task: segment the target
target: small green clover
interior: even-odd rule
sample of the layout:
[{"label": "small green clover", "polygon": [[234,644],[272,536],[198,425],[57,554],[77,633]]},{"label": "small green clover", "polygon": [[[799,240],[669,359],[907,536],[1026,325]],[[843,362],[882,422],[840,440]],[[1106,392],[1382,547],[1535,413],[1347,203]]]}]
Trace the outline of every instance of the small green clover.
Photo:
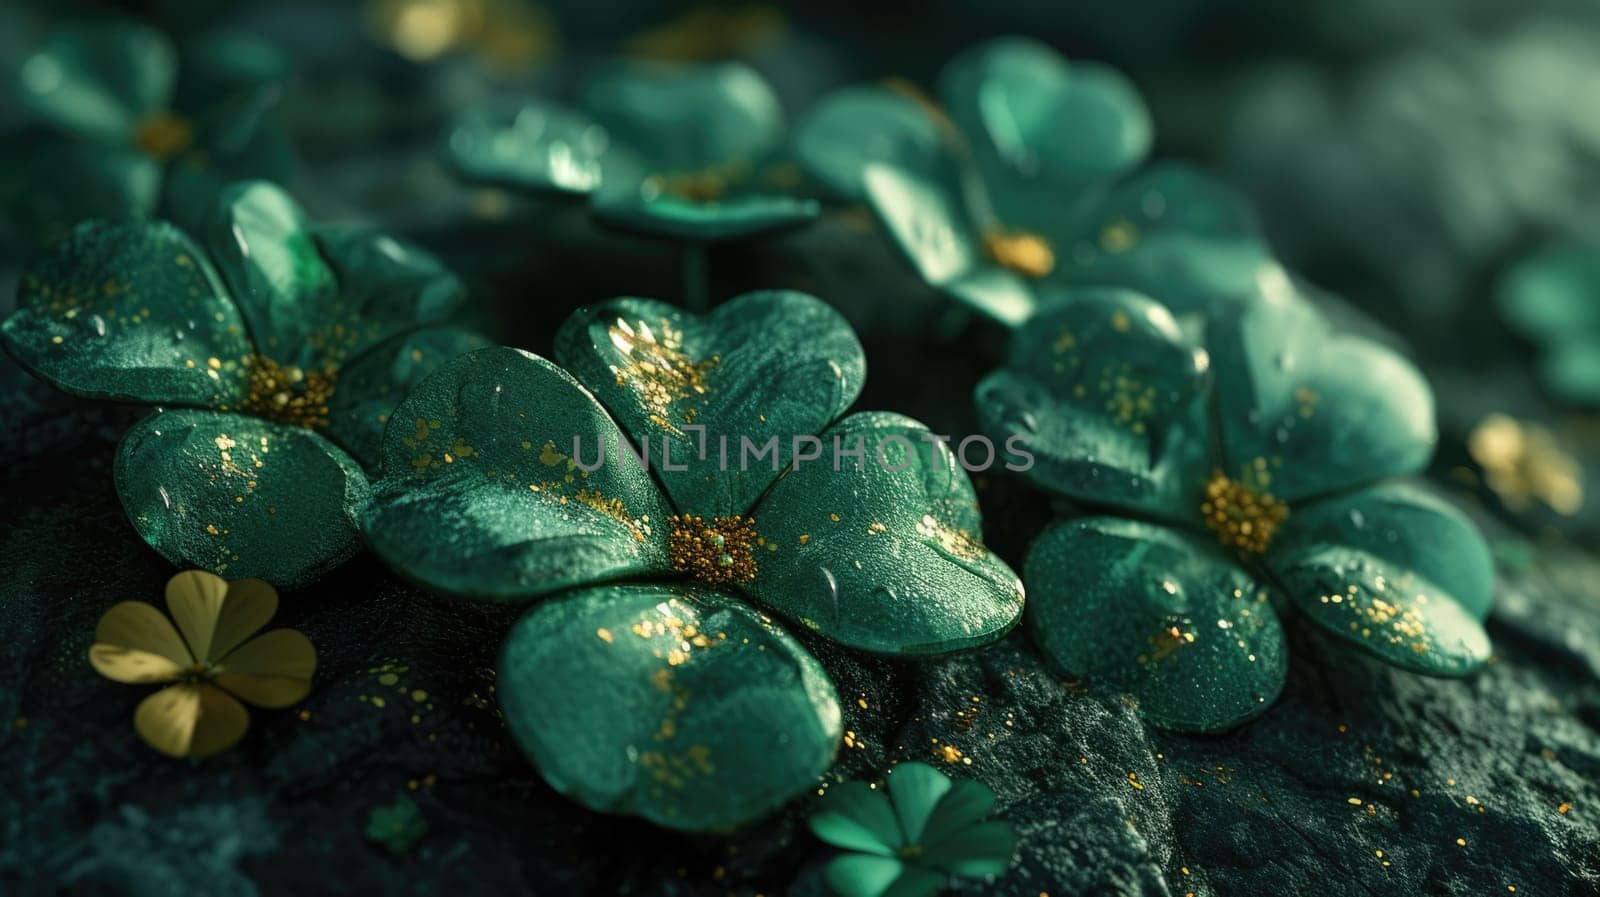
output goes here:
[{"label": "small green clover", "polygon": [[289,195],[267,182],[243,182],[224,190],[201,234],[205,247],[168,221],[85,222],[47,253],[21,280],[17,310],[0,327],[0,338],[11,355],[39,378],[73,395],[159,406],[124,435],[115,460],[116,489],[140,537],[175,564],[290,586],[308,582],[354,553],[360,538],[350,514],[366,503],[367,481],[361,464],[373,462],[386,418],[410,386],[446,359],[485,342],[453,324],[467,299],[462,284],[428,254],[380,233],[309,225]]},{"label": "small green clover", "polygon": [[17,245],[46,246],[64,237],[78,221],[94,218],[121,220],[144,218],[158,213],[187,227],[198,226],[227,182],[258,176],[283,181],[292,172],[293,158],[287,139],[268,120],[289,66],[276,51],[250,42],[252,52],[213,53],[204,49],[225,40],[236,51],[248,37],[209,35],[182,58],[185,82],[178,83],[180,53],[161,33],[130,20],[108,19],[64,26],[51,33],[43,46],[23,61],[10,87],[20,106],[32,114],[32,127],[5,140],[5,164],[0,165],[0,238]]},{"label": "small green clover", "polygon": [[1003,821],[984,821],[996,798],[990,789],[978,781],[951,779],[927,764],[913,762],[896,765],[886,776],[886,788],[879,789],[860,781],[831,786],[808,822],[813,832],[823,842],[849,852],[830,861],[824,874],[829,886],[842,897],[927,897],[941,890],[950,877],[991,879],[1008,869],[1018,842],[1013,828]]},{"label": "small green clover", "polygon": [[1518,333],[1540,345],[1537,373],[1546,388],[1563,401],[1586,406],[1600,405],[1600,248],[1576,244],[1553,244],[1542,248],[1515,263],[1501,278],[1495,294],[1502,315]]},{"label": "small green clover", "polygon": [[761,815],[811,786],[832,761],[841,736],[841,714],[833,686],[815,658],[768,615],[768,611],[851,649],[898,656],[932,656],[989,643],[1003,636],[1021,617],[1023,594],[1016,575],[983,545],[976,494],[948,446],[914,420],[883,412],[847,413],[866,377],[862,347],[839,314],[816,298],[790,291],[744,294],[704,316],[651,300],[621,299],[576,311],[556,336],[557,364],[516,349],[487,347],[450,362],[415,388],[391,419],[364,527],[370,547],[399,572],[440,592],[509,603],[544,599],[514,626],[502,650],[497,687],[508,728],[553,788],[596,810],[637,815],[663,826],[691,830],[723,830]]},{"label": "small green clover", "polygon": [[538,196],[588,198],[597,220],[620,229],[690,244],[756,236],[809,223],[819,212],[814,202],[790,196],[767,163],[784,135],[782,110],[771,88],[755,71],[740,63],[697,64],[627,61],[604,66],[583,82],[578,109],[534,99],[508,107],[467,110],[451,127],[442,144],[444,162],[464,180]]},{"label": "small green clover", "polygon": [[939,104],[903,82],[848,88],[824,99],[796,128],[793,151],[806,172],[836,199],[869,204],[895,244],[927,283],[1008,326],[1020,325],[1054,289],[1072,285],[1123,286],[1160,294],[1175,313],[1203,309],[1218,300],[1257,293],[1258,280],[1277,271],[1246,204],[1225,185],[1183,166],[1164,164],[1130,176],[1147,154],[1151,140],[1150,116],[1136,91],[1120,74],[1098,65],[1068,63],[1048,47],[1030,40],[1003,37],[964,52],[947,66],[940,80]]},{"label": "small green clover", "polygon": [[1146,718],[1162,727],[1198,731],[1224,730],[1262,713],[1282,689],[1288,657],[1274,596],[1281,593],[1313,622],[1391,665],[1432,676],[1465,676],[1486,662],[1490,647],[1482,626],[1493,596],[1493,569],[1488,547],[1474,525],[1455,509],[1412,485],[1387,480],[1422,470],[1436,445],[1432,394],[1418,370],[1377,343],[1334,332],[1286,281],[1260,298],[1217,309],[1206,323],[1203,346],[1187,335],[1167,307],[1121,288],[1070,291],[1015,333],[1009,364],[979,383],[976,408],[990,438],[1029,437],[1035,464],[1026,474],[1035,484],[1077,504],[1126,516],[1090,516],[1057,522],[1038,537],[1023,574],[1031,595],[1027,625],[1042,650],[1070,675],[1086,677],[1137,697]]},{"label": "small green clover", "polygon": [[404,854],[429,832],[427,822],[416,803],[404,795],[400,795],[392,804],[373,806],[369,813],[365,833],[367,839],[383,846],[396,855]]}]

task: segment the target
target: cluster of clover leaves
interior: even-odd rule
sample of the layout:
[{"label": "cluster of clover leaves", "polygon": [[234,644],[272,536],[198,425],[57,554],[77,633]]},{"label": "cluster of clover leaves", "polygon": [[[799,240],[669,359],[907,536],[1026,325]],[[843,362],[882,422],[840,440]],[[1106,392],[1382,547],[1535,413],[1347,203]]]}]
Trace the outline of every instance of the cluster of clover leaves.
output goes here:
[{"label": "cluster of clover leaves", "polygon": [[[450,596],[534,604],[506,638],[497,679],[506,725],[551,785],[588,806],[686,830],[726,830],[815,787],[841,740],[841,708],[824,669],[772,615],[851,649],[901,657],[927,657],[994,642],[1024,617],[1039,648],[1065,671],[1134,697],[1152,724],[1196,732],[1226,729],[1262,713],[1282,688],[1287,660],[1279,614],[1289,607],[1391,664],[1430,675],[1464,675],[1485,662],[1492,573],[1484,540],[1460,513],[1402,477],[1428,464],[1436,439],[1431,393],[1414,367],[1380,344],[1334,332],[1266,248],[1245,206],[1222,186],[1181,166],[1138,169],[1150,148],[1150,118],[1134,89],[1111,70],[1067,63],[1042,45],[1008,38],[967,51],[945,68],[936,100],[903,83],[853,87],[825,99],[788,135],[771,89],[746,67],[618,64],[586,81],[575,109],[539,101],[466,112],[443,139],[442,156],[462,178],[540,195],[585,198],[599,221],[695,246],[805,224],[826,202],[868,205],[911,266],[932,287],[1015,330],[1009,362],[976,387],[978,417],[995,441],[1027,436],[1035,462],[1026,475],[1071,512],[1037,538],[1021,580],[983,545],[976,497],[964,470],[920,423],[888,412],[848,413],[867,373],[860,342],[836,311],[809,295],[778,291],[745,294],[704,315],[633,297],[577,310],[556,335],[554,361],[486,342],[465,325],[466,290],[435,258],[382,233],[311,225],[284,191],[264,181],[190,183],[183,227],[140,217],[153,203],[130,204],[131,221],[83,223],[56,244],[26,276],[3,342],[36,375],[72,394],[159,406],[121,441],[115,486],[139,535],[174,563],[293,587],[315,578],[366,544],[405,576]],[[993,796],[906,764],[889,778],[892,808],[845,789],[815,824],[821,838],[864,855],[836,861],[828,880],[845,894],[923,893],[951,874],[993,875],[1005,867],[1015,839],[980,824]],[[24,68],[30,104],[90,138],[170,149],[190,125],[166,108],[172,64],[142,36],[95,33],[52,45]],[[792,434],[863,450],[860,464],[798,463]],[[753,465],[706,446],[705,433],[777,446]],[[105,100],[87,124],[64,113],[85,91]],[[935,841],[950,848],[925,864],[911,859]]]}]

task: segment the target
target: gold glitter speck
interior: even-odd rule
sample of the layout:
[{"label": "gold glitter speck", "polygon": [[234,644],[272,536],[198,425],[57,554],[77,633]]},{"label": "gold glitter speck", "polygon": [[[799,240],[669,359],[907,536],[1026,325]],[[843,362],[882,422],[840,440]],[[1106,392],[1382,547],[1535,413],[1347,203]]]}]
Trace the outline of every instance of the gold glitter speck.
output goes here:
[{"label": "gold glitter speck", "polygon": [[701,582],[712,584],[754,581],[757,569],[753,551],[758,539],[754,519],[739,516],[713,517],[708,521],[700,516],[674,515],[669,522],[669,553],[675,569]]},{"label": "gold glitter speck", "polygon": [[1289,516],[1288,505],[1266,492],[1259,492],[1228,477],[1219,470],[1215,472],[1206,486],[1200,512],[1224,546],[1250,553],[1262,553],[1267,549],[1276,530]]}]

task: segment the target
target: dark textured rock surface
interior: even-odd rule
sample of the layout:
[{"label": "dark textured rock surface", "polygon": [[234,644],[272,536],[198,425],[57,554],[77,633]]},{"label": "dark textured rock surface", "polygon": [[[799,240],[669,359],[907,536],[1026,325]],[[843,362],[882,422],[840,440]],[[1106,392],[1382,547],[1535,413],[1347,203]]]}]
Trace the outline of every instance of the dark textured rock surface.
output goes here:
[{"label": "dark textured rock surface", "polygon": [[[548,790],[507,738],[494,706],[493,652],[511,618],[419,594],[362,556],[316,587],[286,595],[276,623],[302,629],[321,657],[312,695],[295,710],[252,712],[252,730],[240,747],[204,763],[166,760],[136,739],[130,715],[147,690],[99,679],[84,658],[98,616],[120,599],[158,600],[170,568],[133,536],[109,487],[110,451],[135,410],[68,401],[7,367],[0,481],[5,487],[0,620],[0,892],[166,895],[368,893],[824,894],[818,872],[829,853],[806,832],[807,799],[730,838],[689,838],[582,810]],[[1492,627],[1497,660],[1469,681],[1420,680],[1353,655],[1293,622],[1291,676],[1280,703],[1254,725],[1222,737],[1192,738],[1147,730],[1129,705],[1053,676],[1020,633],[988,651],[921,665],[864,660],[814,645],[837,682],[851,736],[829,778],[873,777],[894,759],[953,760],[950,772],[987,781],[1023,837],[1017,864],[997,882],[958,885],[961,894],[1498,894],[1593,894],[1600,884],[1600,565],[1570,550],[1510,551]],[[985,496],[1000,545],[1014,560],[1042,507],[1007,481],[995,480]],[[403,794],[416,802],[428,833],[398,855],[364,835],[370,812]]]}]

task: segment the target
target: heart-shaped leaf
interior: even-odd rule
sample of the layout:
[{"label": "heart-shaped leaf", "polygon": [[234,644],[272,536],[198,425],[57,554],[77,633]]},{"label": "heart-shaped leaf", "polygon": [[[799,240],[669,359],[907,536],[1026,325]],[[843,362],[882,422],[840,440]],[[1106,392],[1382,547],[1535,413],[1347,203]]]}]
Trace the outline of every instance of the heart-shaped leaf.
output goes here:
[{"label": "heart-shaped leaf", "polygon": [[241,400],[247,380],[240,362],[252,353],[242,319],[202,251],[180,230],[164,222],[86,222],[37,262],[21,281],[17,311],[2,325],[6,347],[23,365],[62,390],[86,397],[224,408]]},{"label": "heart-shaped leaf", "polygon": [[622,146],[641,158],[650,174],[690,173],[740,160],[753,162],[778,144],[783,134],[783,113],[776,96],[761,76],[748,66],[737,62],[697,65],[639,61],[613,63],[588,78],[582,90],[582,107]]},{"label": "heart-shaped leaf", "polygon": [[774,291],[744,294],[702,317],[665,303],[640,299],[620,299],[576,311],[560,329],[555,342],[557,359],[601,399],[640,448],[649,450],[658,474],[680,512],[709,516],[744,514],[791,461],[798,437],[818,435],[853,404],[866,377],[863,349],[846,321],[828,305],[804,293]]},{"label": "heart-shaped leaf", "polygon": [[647,471],[622,455],[622,433],[593,397],[564,371],[542,358],[513,349],[490,347],[458,357],[423,380],[396,409],[385,432],[378,480],[363,522],[370,546],[399,572],[445,593],[509,601],[524,600],[570,587],[639,573],[672,571],[665,549],[665,526],[671,510]]},{"label": "heart-shaped leaf", "polygon": [[841,716],[834,690],[820,665],[792,637],[738,599],[721,592],[664,585],[624,585],[582,589],[541,604],[515,624],[502,651],[496,686],[507,726],[552,788],[595,810],[640,816],[660,826],[693,831],[725,830],[757,818],[812,787],[831,763],[841,735]]},{"label": "heart-shaped leaf", "polygon": [[[1088,186],[1134,168],[1148,153],[1152,135],[1151,117],[1136,89],[1120,72],[1092,63],[1069,63],[1051,48],[1030,38],[1001,38],[975,47],[954,58],[941,75],[940,92],[951,118],[972,143],[977,162],[1007,224],[1049,230],[1065,205]],[[1049,196],[1049,206],[1037,201]]]},{"label": "heart-shaped leaf", "polygon": [[223,192],[207,232],[208,245],[248,325],[257,351],[278,361],[307,368],[320,367],[331,350],[330,339],[338,339],[323,328],[337,318],[338,286],[333,272],[323,258],[299,206],[284,190],[268,182],[255,181],[232,185]]},{"label": "heart-shaped leaf", "polygon": [[456,176],[467,182],[509,189],[533,195],[586,196],[615,175],[620,153],[607,131],[587,115],[550,103],[534,100],[507,107],[471,108],[456,119],[447,132],[440,147],[441,158]]},{"label": "heart-shaped leaf", "polygon": [[397,336],[364,350],[340,371],[335,391],[329,401],[328,435],[370,469],[375,468],[379,461],[384,430],[396,407],[423,379],[452,359],[491,344],[488,340],[468,331],[446,327],[427,327]]},{"label": "heart-shaped leaf", "polygon": [[259,578],[282,587],[303,586],[339,564],[358,549],[360,541],[353,517],[367,501],[368,483],[358,463],[313,431],[240,415],[213,411],[182,409],[151,414],[131,428],[119,444],[115,466],[116,488],[128,518],[145,541],[178,567],[201,568],[232,579]]},{"label": "heart-shaped leaf", "polygon": [[296,164],[292,145],[283,130],[271,119],[282,91],[277,85],[264,85],[229,97],[217,105],[203,110],[194,120],[195,144],[168,164],[162,194],[162,215],[194,233],[204,233],[213,218],[222,193],[235,182],[261,180],[287,185],[293,180]]},{"label": "heart-shaped leaf", "polygon": [[1024,573],[1030,593],[1027,626],[1038,647],[1066,673],[1133,696],[1146,720],[1164,728],[1196,732],[1221,732],[1260,715],[1277,698],[1286,674],[1287,654],[1283,633],[1265,588],[1220,552],[1214,542],[1164,527],[1127,519],[1095,517],[1054,524],[1041,535],[1029,553]]},{"label": "heart-shaped leaf", "polygon": [[1216,179],[1183,165],[1167,163],[1153,167],[1124,182],[1093,203],[1081,218],[1079,238],[1060,255],[1064,263],[1058,277],[1073,283],[1126,286],[1151,296],[1177,314],[1214,313],[1226,304],[1251,300],[1265,290],[1287,288],[1288,276],[1271,255],[1259,233],[1252,210],[1245,199]]},{"label": "heart-shaped leaf", "polygon": [[[889,413],[862,413],[847,417],[820,436],[824,449],[820,459],[794,464],[751,512],[762,541],[755,553],[758,571],[749,588],[764,604],[833,640],[860,650],[893,655],[935,655],[996,641],[1014,626],[1022,612],[1023,590],[1014,573],[982,544],[980,515],[970,481],[951,449],[916,421]],[[986,463],[982,449],[968,449],[971,464]],[[853,458],[843,453],[858,449],[863,453]]]},{"label": "heart-shaped leaf", "polygon": [[1493,596],[1494,574],[1491,553],[1478,529],[1461,512],[1411,485],[1387,484],[1297,507],[1276,537],[1265,560],[1300,609],[1326,629],[1391,664],[1427,675],[1460,676],[1475,670],[1488,659],[1489,644],[1480,622],[1487,616]]},{"label": "heart-shaped leaf", "polygon": [[1005,325],[1018,326],[1034,311],[1034,297],[1028,285],[1016,274],[988,263],[980,248],[977,229],[953,185],[945,181],[887,165],[868,163],[861,177],[869,203],[886,231],[925,282]]},{"label": "heart-shaped leaf", "polygon": [[17,74],[18,98],[28,109],[68,132],[109,142],[128,140],[147,115],[165,110],[172,97],[177,67],[176,55],[170,43],[157,31],[129,20],[109,20],[63,27],[53,33],[43,48],[24,60]]},{"label": "heart-shaped leaf", "polygon": [[1115,289],[1079,289],[1059,296],[1014,333],[1008,367],[987,376],[976,390],[976,405],[983,430],[995,443],[1024,445],[1034,458],[1025,475],[1044,488],[1078,500],[1156,514],[1177,521],[1194,520],[1209,465],[1204,388],[1209,366],[1207,353],[1187,342],[1169,311],[1135,292]]},{"label": "heart-shaped leaf", "polygon": [[1222,315],[1209,333],[1215,369],[1223,453],[1229,476],[1290,503],[1422,469],[1430,459],[1437,440],[1433,398],[1426,381],[1413,365],[1387,348],[1366,339],[1334,333],[1312,307],[1291,290],[1266,292],[1259,300],[1235,306]]},{"label": "heart-shaped leaf", "polygon": [[859,202],[866,198],[862,176],[868,164],[880,164],[929,176],[948,169],[952,162],[946,139],[936,121],[922,105],[905,94],[880,86],[854,86],[835,92],[818,103],[797,123],[793,140],[795,157],[807,172],[840,200]]}]

